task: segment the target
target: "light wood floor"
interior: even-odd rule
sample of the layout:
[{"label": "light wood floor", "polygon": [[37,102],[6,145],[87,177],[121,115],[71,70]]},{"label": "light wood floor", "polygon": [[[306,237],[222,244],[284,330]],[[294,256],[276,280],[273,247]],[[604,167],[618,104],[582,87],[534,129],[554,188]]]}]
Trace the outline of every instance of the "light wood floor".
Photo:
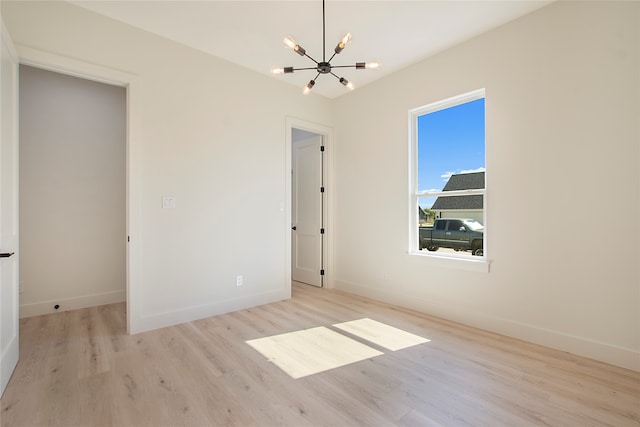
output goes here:
[{"label": "light wood floor", "polygon": [[[640,373],[634,372],[453,323],[378,302],[338,292],[294,284],[293,299],[133,336],[126,335],[124,303],[24,319],[21,323],[20,361],[1,402],[1,426],[8,426],[321,426],[522,426],[535,425],[566,426],[640,426]],[[319,326],[325,326],[366,317],[429,339],[427,343],[397,351],[384,350],[383,355],[300,379],[293,379],[248,345],[246,340]]]}]

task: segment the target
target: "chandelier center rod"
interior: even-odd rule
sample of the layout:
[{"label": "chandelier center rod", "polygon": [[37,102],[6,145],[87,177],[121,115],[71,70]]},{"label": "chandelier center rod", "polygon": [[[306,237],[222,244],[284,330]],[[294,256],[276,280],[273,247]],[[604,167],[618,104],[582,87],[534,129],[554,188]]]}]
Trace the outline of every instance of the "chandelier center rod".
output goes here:
[{"label": "chandelier center rod", "polygon": [[325,43],[326,45],[325,25],[325,0],[323,0],[322,3],[323,26],[323,62],[326,62],[326,58],[325,51],[326,53],[326,48]]}]

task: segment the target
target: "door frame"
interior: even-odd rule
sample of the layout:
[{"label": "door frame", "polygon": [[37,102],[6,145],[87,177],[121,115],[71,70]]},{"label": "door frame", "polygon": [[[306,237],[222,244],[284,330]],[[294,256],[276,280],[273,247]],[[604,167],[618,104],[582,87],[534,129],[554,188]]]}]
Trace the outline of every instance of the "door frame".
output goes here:
[{"label": "door frame", "polygon": [[[6,389],[19,360],[19,343],[20,339],[19,314],[19,262],[20,250],[19,245],[18,184],[19,162],[18,151],[19,147],[18,110],[18,57],[14,44],[2,18],[0,16],[0,26],[2,50],[2,61],[7,63],[11,69],[8,76],[2,75],[2,84],[9,83],[10,88],[2,93],[2,104],[7,107],[10,122],[5,124],[4,119],[7,114],[2,109],[2,119],[3,131],[9,138],[2,137],[2,150],[4,155],[12,155],[7,163],[11,164],[10,171],[12,176],[10,179],[12,196],[11,211],[8,216],[12,218],[12,229],[8,232],[3,227],[2,231],[10,236],[9,242],[1,248],[4,252],[14,251],[14,256],[2,261],[2,274],[5,275],[5,269],[10,269],[9,273],[12,277],[9,283],[3,280],[0,284],[2,288],[2,294],[7,291],[0,307],[0,327],[5,331],[0,334],[8,340],[6,344],[0,339],[0,398]],[[10,325],[3,324],[2,318],[10,317]],[[11,152],[4,151],[9,145]],[[8,213],[5,205],[3,215]],[[9,308],[9,317],[4,311]],[[2,69],[0,74],[4,74],[7,70]],[[2,175],[7,172],[3,168]]]},{"label": "door frame", "polygon": [[16,43],[19,63],[30,66],[76,77],[122,87],[126,89],[126,146],[125,151],[126,161],[126,214],[126,235],[122,237],[126,242],[126,301],[127,333],[132,334],[138,332],[140,320],[139,307],[136,290],[140,284],[139,260],[141,260],[140,251],[140,203],[139,190],[140,176],[139,133],[135,118],[139,116],[137,103],[134,96],[138,87],[137,77],[133,74],[89,63],[43,51]]},{"label": "door frame", "polygon": [[286,117],[285,132],[285,200],[284,205],[285,219],[284,223],[285,237],[285,286],[290,289],[292,278],[291,272],[292,264],[291,226],[292,194],[292,179],[291,175],[292,165],[292,129],[298,129],[317,134],[323,136],[324,148],[323,177],[325,190],[323,208],[324,226],[325,230],[322,254],[325,273],[322,279],[322,287],[334,288],[332,251],[333,245],[333,219],[332,210],[335,191],[332,178],[333,162],[333,151],[334,141],[333,128],[317,123],[293,117]]}]

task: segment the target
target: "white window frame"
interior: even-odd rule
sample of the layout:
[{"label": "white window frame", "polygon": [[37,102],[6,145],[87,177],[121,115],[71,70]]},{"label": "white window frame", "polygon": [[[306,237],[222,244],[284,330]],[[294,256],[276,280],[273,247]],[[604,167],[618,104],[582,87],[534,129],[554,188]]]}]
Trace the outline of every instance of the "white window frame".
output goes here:
[{"label": "white window frame", "polygon": [[[488,272],[490,264],[487,249],[487,232],[488,228],[487,213],[487,195],[486,181],[484,189],[476,189],[452,191],[420,191],[418,187],[418,118],[424,115],[487,97],[484,88],[409,110],[409,213],[408,253],[425,259],[430,263],[443,266],[475,271]],[[418,213],[419,199],[425,197],[441,197],[462,196],[464,195],[483,195],[484,252],[484,256],[473,256],[420,251],[418,246],[419,230],[419,218]],[[485,139],[485,158],[486,154],[486,137]],[[485,108],[485,123],[486,121],[486,106]]]}]

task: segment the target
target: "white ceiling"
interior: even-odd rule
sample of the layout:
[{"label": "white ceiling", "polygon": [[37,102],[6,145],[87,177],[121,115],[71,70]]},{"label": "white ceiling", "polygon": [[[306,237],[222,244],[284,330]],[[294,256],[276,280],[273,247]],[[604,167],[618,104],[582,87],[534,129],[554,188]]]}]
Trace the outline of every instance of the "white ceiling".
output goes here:
[{"label": "white ceiling", "polygon": [[[98,13],[203,51],[258,72],[294,84],[301,88],[317,74],[313,71],[300,71],[293,74],[274,76],[270,72],[272,66],[313,67],[313,62],[284,47],[283,38],[290,34],[315,60],[322,61],[322,0],[258,1],[162,1],[154,0],[132,1],[110,1],[86,0],[70,2]],[[347,65],[374,60],[381,62],[382,67],[378,70],[337,69],[336,74],[354,82],[357,88],[427,57],[546,5],[551,2],[538,0],[464,1],[399,0],[389,1],[355,1],[327,0],[325,5],[326,17],[326,60],[330,57],[337,42],[347,31],[353,34],[352,41],[343,52],[331,61],[332,66]],[[332,99],[345,93],[346,89],[331,75],[320,75],[312,92]]]}]

